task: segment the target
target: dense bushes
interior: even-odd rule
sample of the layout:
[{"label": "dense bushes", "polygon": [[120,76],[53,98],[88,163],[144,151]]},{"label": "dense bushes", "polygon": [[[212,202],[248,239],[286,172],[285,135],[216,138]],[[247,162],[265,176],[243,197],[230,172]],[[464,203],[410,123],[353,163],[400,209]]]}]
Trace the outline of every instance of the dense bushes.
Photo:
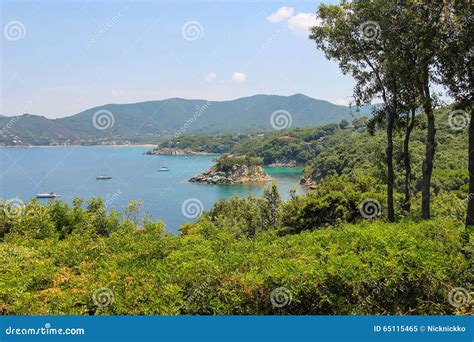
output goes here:
[{"label": "dense bushes", "polygon": [[262,166],[263,162],[261,158],[256,157],[242,156],[238,156],[224,155],[218,159],[215,167],[219,171],[226,172],[232,170],[234,166],[240,166],[244,165],[249,166]]},{"label": "dense bushes", "polygon": [[242,141],[231,149],[231,153],[240,154],[263,158],[264,164],[279,163],[286,163],[294,161],[298,164],[304,165],[307,162],[317,156],[320,151],[320,144],[319,140],[324,139],[331,135],[335,134],[339,129],[336,124],[327,124],[329,125],[306,128],[298,128],[276,133],[266,133],[262,136]]},{"label": "dense bushes", "polygon": [[263,134],[220,135],[212,136],[193,135],[191,136],[182,136],[159,144],[158,148],[189,148],[196,152],[225,153],[230,153],[234,155],[245,155],[262,158],[265,165],[278,162],[289,162],[294,161],[302,165],[313,158],[319,153],[317,140],[333,134],[339,129],[337,125],[333,124],[329,125],[308,128],[299,128],[277,133],[268,132]]},{"label": "dense bushes", "polygon": [[[27,207],[28,218],[19,217],[0,245],[0,295],[1,309],[4,314],[450,314],[454,308],[446,301],[450,287],[467,284],[470,265],[462,252],[462,225],[452,220],[441,219],[420,223],[405,221],[395,224],[376,222],[303,232],[299,234],[280,236],[273,230],[257,233],[249,238],[234,229],[236,225],[232,218],[217,224],[205,216],[199,222],[183,226],[182,235],[178,237],[167,234],[161,223],[141,222],[140,228],[124,217],[108,234],[99,233],[93,225],[76,226],[62,239],[53,220],[45,220],[45,215],[52,218],[58,206],[50,205],[42,208],[31,202]],[[282,287],[288,290],[288,303],[281,308],[271,304],[272,292]],[[74,216],[78,214],[87,222],[97,220],[96,213],[70,208],[65,214]],[[45,227],[48,232],[39,234]]]},{"label": "dense bushes", "polygon": [[277,186],[274,182],[272,186],[266,189],[261,197],[255,197],[251,195],[245,198],[234,196],[228,200],[222,199],[215,203],[214,207],[205,215],[216,227],[228,230],[234,232],[238,236],[252,237],[261,232],[281,227],[282,218],[283,214],[281,201]]},{"label": "dense bushes", "polygon": [[189,148],[196,152],[223,153],[227,153],[236,145],[251,138],[246,134],[234,135],[226,134],[220,134],[215,136],[197,135],[191,135],[181,136],[177,138],[160,143],[158,148],[180,148],[184,149]]},{"label": "dense bushes", "polygon": [[[412,217],[395,224],[366,220],[359,213],[358,202],[367,197],[377,199],[378,185],[369,177],[357,175],[330,178],[319,185],[317,192],[306,196],[293,196],[286,202],[281,202],[276,185],[266,189],[262,197],[234,198],[220,201],[196,222],[183,225],[180,236],[168,234],[162,223],[140,218],[136,204],[130,206],[125,217],[116,212],[105,212],[102,201],[94,199],[85,204],[76,199],[72,208],[59,201],[42,206],[35,201],[28,203],[22,215],[6,215],[10,210],[0,210],[0,224],[4,232],[0,246],[0,312],[7,314],[327,314],[450,314],[456,312],[446,298],[451,287],[467,285],[472,282],[472,253],[474,249],[452,206],[456,199],[439,198],[439,219],[418,223]],[[272,300],[276,290],[285,301],[285,306],[276,306]],[[457,313],[464,313],[470,308],[462,308]]]},{"label": "dense bushes", "polygon": [[307,195],[294,197],[292,200],[286,202],[283,208],[282,231],[292,233],[296,233],[306,230],[310,230],[322,227],[333,226],[343,223],[350,222],[355,222],[362,219],[360,207],[364,201],[370,201],[376,211],[374,218],[378,218],[383,215],[384,203],[384,197],[381,193],[381,186],[373,181],[369,178],[358,175],[354,175],[351,177],[346,176],[340,177],[330,176],[323,182],[318,185],[316,191],[311,191]]}]

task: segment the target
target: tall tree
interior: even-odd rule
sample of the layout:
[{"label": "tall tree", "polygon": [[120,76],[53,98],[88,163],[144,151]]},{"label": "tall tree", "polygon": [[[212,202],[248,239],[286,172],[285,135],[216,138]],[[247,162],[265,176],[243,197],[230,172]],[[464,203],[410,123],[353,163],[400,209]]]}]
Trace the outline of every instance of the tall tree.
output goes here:
[{"label": "tall tree", "polygon": [[398,41],[403,35],[403,28],[400,24],[403,12],[394,2],[380,1],[343,3],[339,5],[320,5],[317,15],[320,20],[321,24],[311,29],[310,39],[314,40],[318,48],[322,50],[328,59],[337,60],[343,73],[352,75],[356,81],[354,96],[358,103],[369,103],[376,98],[381,98],[384,104],[384,108],[387,137],[386,159],[387,171],[387,216],[390,221],[394,221],[395,217],[394,206],[394,190],[395,176],[393,164],[393,134],[399,110],[399,95],[400,89],[403,85],[399,64],[403,62],[398,55]]},{"label": "tall tree", "polygon": [[446,6],[445,1],[420,1],[412,0],[403,2],[408,9],[405,13],[403,20],[407,25],[407,31],[403,34],[406,38],[404,41],[406,45],[401,48],[412,63],[412,76],[420,97],[422,107],[425,113],[427,121],[427,130],[425,144],[425,156],[422,169],[422,217],[428,220],[431,216],[430,210],[431,198],[431,182],[436,146],[436,142],[435,138],[436,134],[434,108],[434,99],[431,88],[433,76],[433,69],[435,54],[440,47],[441,29],[440,21]]},{"label": "tall tree", "polygon": [[472,0],[457,0],[448,2],[447,9],[442,18],[442,43],[437,55],[437,64],[441,83],[447,87],[451,96],[456,100],[455,108],[461,111],[458,115],[465,115],[465,121],[470,115],[470,122],[468,130],[469,137],[468,150],[469,187],[468,202],[466,220],[466,226],[474,225],[474,116],[473,112],[474,92],[474,77],[473,73],[474,45],[474,17]]},{"label": "tall tree", "polygon": [[416,107],[414,107],[407,111],[406,110],[405,123],[405,129],[403,145],[403,156],[405,172],[404,185],[404,198],[403,209],[406,213],[411,211],[412,192],[411,187],[412,172],[411,165],[410,140],[411,134],[415,126],[416,112]]},{"label": "tall tree", "polygon": [[415,61],[412,55],[406,51],[405,46],[399,45],[397,52],[399,58],[403,60],[403,63],[399,63],[399,71],[403,78],[403,86],[400,93],[401,111],[404,115],[399,115],[399,125],[403,132],[403,140],[402,155],[405,172],[404,179],[404,201],[402,207],[405,212],[411,212],[412,192],[412,187],[411,183],[412,179],[412,171],[411,162],[410,143],[411,135],[415,127],[417,119],[416,113],[420,105],[420,101],[416,86],[416,82],[412,75],[412,71],[415,65]]}]

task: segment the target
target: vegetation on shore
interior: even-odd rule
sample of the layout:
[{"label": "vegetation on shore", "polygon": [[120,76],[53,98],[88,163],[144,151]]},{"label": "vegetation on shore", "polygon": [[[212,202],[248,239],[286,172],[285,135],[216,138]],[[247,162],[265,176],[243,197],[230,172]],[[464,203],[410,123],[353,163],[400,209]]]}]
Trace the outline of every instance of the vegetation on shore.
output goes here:
[{"label": "vegetation on shore", "polygon": [[217,171],[226,172],[232,170],[236,166],[240,166],[244,165],[249,167],[256,166],[263,166],[263,162],[261,158],[245,156],[239,156],[225,155],[219,158],[218,157],[215,167]]},{"label": "vegetation on shore", "polygon": [[249,139],[252,135],[243,134],[239,135],[222,134],[220,135],[211,136],[201,135],[192,135],[188,136],[186,135],[160,143],[157,148],[157,150],[168,149],[179,149],[183,150],[188,149],[194,152],[201,152],[221,154],[230,152],[233,147],[242,141]]},{"label": "vegetation on shore", "polygon": [[263,183],[271,180],[271,177],[267,175],[263,168],[263,163],[261,158],[244,156],[236,156],[225,154],[217,159],[216,164],[207,171],[191,178],[190,182],[210,184],[238,184],[259,183]]},{"label": "vegetation on shore", "polygon": [[[333,176],[322,182],[317,191],[282,202],[274,185],[268,188],[262,197],[234,198],[219,201],[196,222],[183,225],[179,237],[167,233],[162,222],[154,222],[141,214],[136,203],[131,203],[124,216],[114,211],[108,212],[100,199],[92,199],[85,203],[77,198],[71,208],[59,201],[41,205],[35,200],[16,211],[6,203],[0,212],[0,270],[2,277],[0,284],[0,311],[4,314],[74,314],[83,315],[116,314],[122,315],[183,314],[472,314],[470,306],[453,307],[448,300],[451,288],[472,284],[474,246],[463,226],[463,202],[447,194],[436,196],[436,218],[428,222],[408,217],[395,224],[365,219],[358,207],[361,200],[370,196],[384,200],[376,181],[365,176],[354,179]],[[386,217],[381,210],[380,217]]]},{"label": "vegetation on shore", "polygon": [[302,128],[287,129],[280,132],[272,132],[257,134],[238,135],[198,136],[184,136],[164,142],[157,147],[157,150],[165,150],[171,148],[189,149],[195,152],[220,153],[229,153],[235,155],[243,155],[262,158],[264,165],[280,163],[289,163],[294,162],[299,165],[304,165],[318,154],[321,149],[320,144],[331,136],[337,133],[344,131],[352,132],[352,130],[364,131],[366,118],[360,118],[353,121],[353,127],[347,128],[348,124],[346,120],[342,121],[338,124],[329,124],[321,126]]}]

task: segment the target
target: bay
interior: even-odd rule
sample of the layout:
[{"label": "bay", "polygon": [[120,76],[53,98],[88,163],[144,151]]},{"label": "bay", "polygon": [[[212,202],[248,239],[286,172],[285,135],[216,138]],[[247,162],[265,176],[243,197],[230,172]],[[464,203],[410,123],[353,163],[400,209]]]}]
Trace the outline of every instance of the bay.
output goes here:
[{"label": "bay", "polygon": [[[163,220],[170,231],[177,234],[180,224],[194,220],[195,210],[201,206],[204,210],[210,209],[215,202],[221,198],[228,198],[234,195],[245,196],[249,194],[259,195],[263,192],[264,185],[211,185],[189,183],[188,179],[208,169],[214,164],[212,160],[216,156],[159,156],[143,155],[152,147],[142,146],[77,146],[73,147],[28,147],[0,148],[0,198],[7,199],[18,198],[25,202],[42,192],[55,192],[62,195],[61,200],[70,204],[75,196],[87,199],[94,197],[102,197],[108,207],[122,211],[130,200],[139,200],[143,202],[143,210],[153,218]],[[304,191],[297,183],[302,170],[298,168],[282,169],[265,168],[267,172],[277,183],[283,198],[287,198],[291,189],[295,189],[300,193]],[[112,180],[97,180],[96,177],[102,173],[112,175]],[[157,172],[161,166],[169,167],[170,172]]]}]

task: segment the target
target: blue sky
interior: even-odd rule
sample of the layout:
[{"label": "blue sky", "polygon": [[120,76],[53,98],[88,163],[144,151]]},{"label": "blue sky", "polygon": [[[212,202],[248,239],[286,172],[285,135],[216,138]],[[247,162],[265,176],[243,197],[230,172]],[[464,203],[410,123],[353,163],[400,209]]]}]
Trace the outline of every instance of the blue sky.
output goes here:
[{"label": "blue sky", "polygon": [[176,97],[224,100],[259,94],[272,94],[289,95],[297,93],[342,104],[348,101],[352,91],[353,81],[349,76],[342,75],[335,62],[328,61],[307,37],[307,28],[313,21],[319,1],[256,2],[244,1],[58,1],[2,1],[1,20],[3,34],[1,38],[1,98],[0,115],[17,115],[25,112],[52,117],[71,115],[91,107],[109,103],[127,103]]}]

